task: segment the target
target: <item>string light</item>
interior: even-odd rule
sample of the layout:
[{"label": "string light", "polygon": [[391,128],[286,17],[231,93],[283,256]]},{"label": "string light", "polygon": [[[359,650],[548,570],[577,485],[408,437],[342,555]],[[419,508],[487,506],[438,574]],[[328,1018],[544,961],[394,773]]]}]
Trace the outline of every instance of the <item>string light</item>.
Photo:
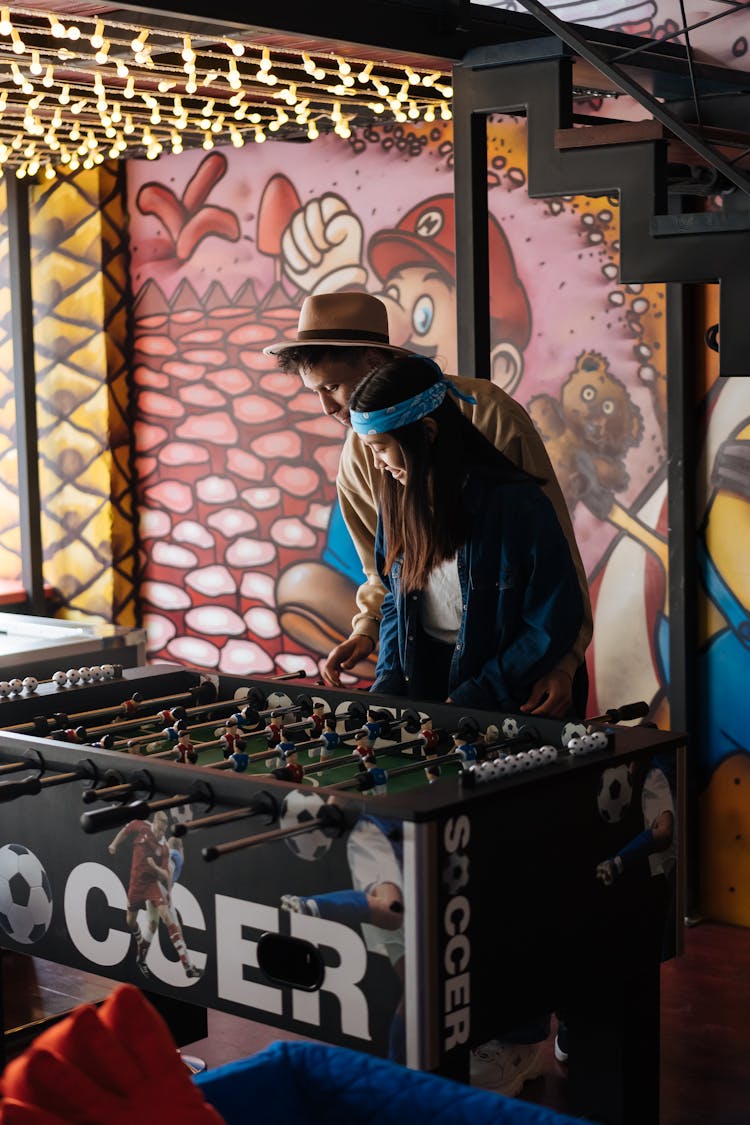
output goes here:
[{"label": "string light", "polygon": [[97,20],[94,31],[89,41],[94,50],[98,50],[104,45],[104,24],[101,20]]},{"label": "string light", "polygon": [[[194,46],[192,37],[178,29],[134,26],[122,20],[123,11],[110,9],[107,16],[66,15],[64,24],[55,13],[14,11],[6,5],[0,8],[0,67],[6,67],[6,87],[0,87],[0,164],[10,161],[28,171],[33,160],[46,178],[46,168],[58,163],[71,167],[75,157],[64,141],[80,148],[76,156],[86,164],[133,153],[154,159],[164,151],[178,153],[190,146],[212,147],[218,142],[240,147],[250,138],[261,144],[270,136],[305,135],[310,141],[321,136],[321,125],[348,140],[354,128],[389,116],[400,122],[451,121],[449,76],[440,71],[320,51],[316,55],[262,44],[246,44],[230,38]],[[149,38],[158,34],[159,53]],[[131,111],[123,118],[122,101]],[[62,130],[63,112],[68,120],[64,134]]]}]

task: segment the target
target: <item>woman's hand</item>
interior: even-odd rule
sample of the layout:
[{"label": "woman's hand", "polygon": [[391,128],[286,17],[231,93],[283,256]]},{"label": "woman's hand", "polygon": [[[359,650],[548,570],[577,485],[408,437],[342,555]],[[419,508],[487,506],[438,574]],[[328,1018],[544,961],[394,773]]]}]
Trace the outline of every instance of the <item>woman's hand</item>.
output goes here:
[{"label": "woman's hand", "polygon": [[352,634],[347,640],[339,644],[330,652],[322,669],[323,678],[326,684],[338,687],[341,683],[341,672],[351,670],[361,661],[365,660],[375,650],[375,642],[366,634]]}]

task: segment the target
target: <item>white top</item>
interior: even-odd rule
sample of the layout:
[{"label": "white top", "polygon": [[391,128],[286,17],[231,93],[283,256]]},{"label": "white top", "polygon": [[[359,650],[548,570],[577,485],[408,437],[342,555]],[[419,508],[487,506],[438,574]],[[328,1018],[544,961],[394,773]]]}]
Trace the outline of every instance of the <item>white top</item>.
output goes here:
[{"label": "white top", "polygon": [[426,633],[440,641],[452,644],[456,641],[463,614],[462,597],[458,571],[457,556],[438,565],[430,574],[427,586],[422,595],[421,612],[421,623]]}]

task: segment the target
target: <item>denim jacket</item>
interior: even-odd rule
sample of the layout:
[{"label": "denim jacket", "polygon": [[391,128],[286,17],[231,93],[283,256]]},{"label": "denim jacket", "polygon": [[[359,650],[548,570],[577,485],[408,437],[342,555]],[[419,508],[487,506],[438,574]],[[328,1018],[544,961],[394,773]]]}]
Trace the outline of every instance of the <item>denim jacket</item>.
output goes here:
[{"label": "denim jacket", "polygon": [[[581,624],[583,608],[579,584],[568,546],[552,505],[537,483],[519,471],[511,479],[483,466],[468,471],[463,494],[470,526],[468,540],[457,552],[463,614],[450,667],[448,693],[453,702],[476,707],[517,711],[540,676],[552,670],[573,645]],[[408,685],[419,657],[420,592],[405,595],[400,588],[401,561],[396,559],[388,576],[383,572],[387,551],[382,523],[379,517],[375,546],[376,564],[387,593],[382,606],[379,655],[373,691],[403,695],[409,693]]]}]

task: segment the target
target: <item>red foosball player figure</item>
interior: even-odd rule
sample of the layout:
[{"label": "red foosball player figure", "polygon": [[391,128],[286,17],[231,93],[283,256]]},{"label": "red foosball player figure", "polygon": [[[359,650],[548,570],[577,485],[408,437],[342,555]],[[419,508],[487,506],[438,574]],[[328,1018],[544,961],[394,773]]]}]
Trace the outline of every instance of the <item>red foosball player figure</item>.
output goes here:
[{"label": "red foosball player figure", "polygon": [[198,760],[198,753],[189,735],[189,733],[186,729],[180,731],[175,751],[176,760],[183,764],[189,763],[194,765]]},{"label": "red foosball player figure", "polygon": [[420,733],[417,737],[416,741],[423,744],[424,752],[426,758],[434,757],[437,753],[437,749],[440,739],[439,733],[433,730],[432,721],[429,717],[421,719],[421,726]]},{"label": "red foosball player figure", "polygon": [[360,769],[363,768],[365,759],[369,757],[375,757],[370,739],[370,735],[368,730],[364,728],[354,733],[355,745],[352,752],[354,758],[359,760]]},{"label": "red foosball player figure", "polygon": [[180,720],[186,720],[187,714],[183,707],[179,706],[174,708],[162,710],[156,713],[155,718],[157,721],[162,722],[166,725],[170,725]]},{"label": "red foosball player figure", "polygon": [[325,721],[325,704],[321,701],[313,703],[313,710],[310,719],[312,726],[312,736],[317,737],[322,733]]},{"label": "red foosball player figure", "polygon": [[244,741],[239,731],[237,719],[234,715],[227,719],[225,727],[220,736],[221,741],[224,743],[223,751],[223,755],[225,759],[230,757],[235,751],[241,751],[244,747]]},{"label": "red foosball player figure", "polygon": [[276,779],[300,783],[304,778],[304,773],[303,768],[298,762],[298,749],[295,743],[281,742],[277,748],[281,756],[284,764],[280,767],[273,770],[272,774]]},{"label": "red foosball player figure", "polygon": [[124,701],[120,706],[120,710],[127,715],[131,715],[137,711],[143,701],[142,694],[135,692],[130,699]]},{"label": "red foosball player figure", "polygon": [[[264,729],[263,733],[270,749],[278,747],[282,740],[283,736],[283,727],[282,722],[283,712],[279,710],[272,711],[271,720]],[[277,762],[278,756],[265,759],[266,766],[271,767]]]},{"label": "red foosball player figure", "polygon": [[374,757],[368,756],[363,760],[364,772],[358,776],[357,787],[361,793],[377,795],[387,792],[388,772],[378,766]]}]

